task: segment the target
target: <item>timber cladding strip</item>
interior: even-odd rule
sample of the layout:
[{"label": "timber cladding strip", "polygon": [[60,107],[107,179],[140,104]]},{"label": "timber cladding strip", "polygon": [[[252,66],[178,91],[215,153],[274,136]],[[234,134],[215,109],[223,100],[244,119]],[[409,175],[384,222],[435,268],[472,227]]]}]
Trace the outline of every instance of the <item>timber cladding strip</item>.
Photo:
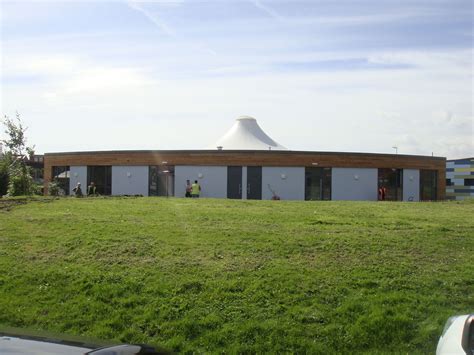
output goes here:
[{"label": "timber cladding strip", "polygon": [[442,157],[365,153],[324,152],[280,151],[247,151],[243,150],[237,151],[224,150],[220,151],[214,150],[158,150],[156,151],[109,151],[87,152],[46,153],[44,157],[45,185],[51,180],[52,166],[88,166],[101,165],[126,166],[135,165],[139,166],[162,165],[190,165],[213,166],[273,166],[304,167],[359,168],[386,168],[438,170],[438,199],[444,199],[445,193],[445,181],[446,159]]}]

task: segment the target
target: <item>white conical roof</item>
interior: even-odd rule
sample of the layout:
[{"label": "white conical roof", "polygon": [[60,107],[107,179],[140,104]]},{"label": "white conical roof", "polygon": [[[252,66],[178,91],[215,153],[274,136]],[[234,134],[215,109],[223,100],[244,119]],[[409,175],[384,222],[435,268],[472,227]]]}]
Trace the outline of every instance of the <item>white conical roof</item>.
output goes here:
[{"label": "white conical roof", "polygon": [[218,140],[212,148],[227,150],[288,150],[285,147],[277,143],[264,132],[257,123],[256,119],[248,116],[240,116],[236,121],[232,127],[222,138]]}]

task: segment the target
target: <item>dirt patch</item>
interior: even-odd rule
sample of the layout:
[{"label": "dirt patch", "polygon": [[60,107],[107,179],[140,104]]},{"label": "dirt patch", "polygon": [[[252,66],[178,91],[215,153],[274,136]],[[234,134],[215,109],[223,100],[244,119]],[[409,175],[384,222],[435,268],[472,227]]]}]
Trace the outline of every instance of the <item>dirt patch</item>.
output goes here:
[{"label": "dirt patch", "polygon": [[26,204],[27,203],[27,199],[26,198],[24,199],[0,199],[0,211],[9,211],[14,207],[20,205]]},{"label": "dirt patch", "polygon": [[42,203],[52,202],[58,198],[40,197],[25,197],[23,198],[0,198],[0,211],[9,211],[15,207],[21,205],[27,204],[29,202],[44,202]]}]

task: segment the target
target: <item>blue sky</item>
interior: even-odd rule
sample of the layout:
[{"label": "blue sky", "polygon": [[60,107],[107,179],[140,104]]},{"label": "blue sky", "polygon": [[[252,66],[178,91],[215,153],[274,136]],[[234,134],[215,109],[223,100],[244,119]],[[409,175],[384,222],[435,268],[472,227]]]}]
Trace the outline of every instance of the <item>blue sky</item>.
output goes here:
[{"label": "blue sky", "polygon": [[17,1],[1,1],[1,112],[13,117],[17,110],[28,125],[30,142],[35,144],[38,152],[114,149],[189,149],[211,147],[239,115],[253,115],[271,137],[293,150],[392,152],[395,145],[404,154],[438,155],[457,158],[473,155],[473,1],[456,0],[436,1],[316,1],[215,0],[203,1]]}]

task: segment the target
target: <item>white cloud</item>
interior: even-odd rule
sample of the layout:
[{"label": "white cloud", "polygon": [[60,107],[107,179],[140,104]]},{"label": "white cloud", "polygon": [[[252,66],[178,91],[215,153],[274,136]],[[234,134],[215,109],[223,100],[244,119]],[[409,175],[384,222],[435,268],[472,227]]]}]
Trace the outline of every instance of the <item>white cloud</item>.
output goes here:
[{"label": "white cloud", "polygon": [[161,20],[157,14],[146,9],[140,2],[133,0],[128,0],[127,3],[129,7],[141,13],[166,34],[171,36],[175,36],[175,31],[169,26]]},{"label": "white cloud", "polygon": [[55,54],[51,55],[45,54],[41,55],[27,54],[25,55],[6,55],[5,54],[1,72],[3,76],[19,77],[23,76],[34,75],[45,77],[50,79],[58,76],[69,75],[81,67],[82,60],[71,55]]},{"label": "white cloud", "polygon": [[64,93],[70,95],[77,95],[81,94],[88,95],[97,95],[121,89],[133,90],[137,87],[141,87],[146,85],[151,81],[138,70],[130,68],[96,67],[98,68],[82,69],[73,78],[65,82],[63,90]]},{"label": "white cloud", "polygon": [[285,20],[279,13],[272,8],[264,4],[263,3],[262,1],[258,0],[253,0],[254,5],[258,8],[262,10],[271,17],[280,21]]}]

